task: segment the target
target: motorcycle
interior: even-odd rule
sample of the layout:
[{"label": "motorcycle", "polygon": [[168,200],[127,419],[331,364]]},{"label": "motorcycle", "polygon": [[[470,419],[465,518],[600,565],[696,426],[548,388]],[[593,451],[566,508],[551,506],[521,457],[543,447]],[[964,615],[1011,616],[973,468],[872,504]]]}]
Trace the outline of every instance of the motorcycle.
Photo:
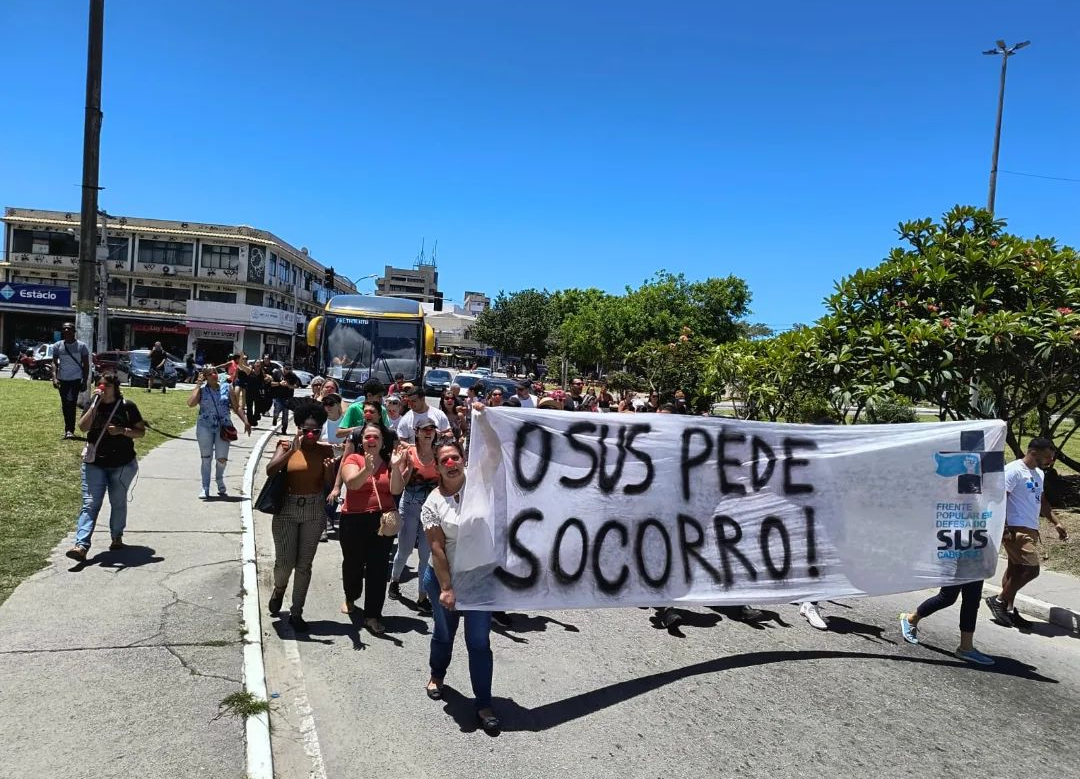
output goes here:
[{"label": "motorcycle", "polygon": [[53,367],[51,362],[39,360],[28,371],[29,375],[32,380],[39,380],[52,381],[53,377]]}]

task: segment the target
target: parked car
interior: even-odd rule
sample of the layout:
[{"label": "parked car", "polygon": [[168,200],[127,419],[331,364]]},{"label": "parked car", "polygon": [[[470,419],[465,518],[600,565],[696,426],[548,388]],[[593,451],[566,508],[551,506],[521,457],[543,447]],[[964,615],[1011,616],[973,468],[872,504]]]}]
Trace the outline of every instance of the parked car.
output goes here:
[{"label": "parked car", "polygon": [[106,372],[116,373],[121,358],[126,352],[122,350],[113,350],[93,354],[91,358],[93,372],[97,377]]},{"label": "parked car", "polygon": [[482,376],[490,376],[492,372],[489,368],[483,367],[478,367],[471,372],[478,374]]},{"label": "parked car", "polygon": [[422,383],[422,387],[425,395],[435,397],[440,396],[450,385],[453,381],[454,376],[449,370],[436,368],[427,371]]},{"label": "parked car", "polygon": [[3,353],[0,353],[0,368],[5,368],[11,363],[7,355]]},{"label": "parked car", "polygon": [[[116,372],[120,382],[132,387],[149,387],[150,359],[150,350],[143,349],[126,352],[119,360]],[[164,380],[166,387],[175,388],[178,379],[178,375],[174,364],[167,359],[164,365]]]},{"label": "parked car", "polygon": [[504,398],[508,399],[516,394],[517,386],[517,382],[508,378],[495,376],[491,376],[484,379],[485,386],[488,394],[496,387],[502,390]]},{"label": "parked car", "polygon": [[473,386],[476,382],[487,379],[485,376],[472,372],[464,372],[456,375],[453,382],[459,386],[459,398],[467,398],[467,389]]}]

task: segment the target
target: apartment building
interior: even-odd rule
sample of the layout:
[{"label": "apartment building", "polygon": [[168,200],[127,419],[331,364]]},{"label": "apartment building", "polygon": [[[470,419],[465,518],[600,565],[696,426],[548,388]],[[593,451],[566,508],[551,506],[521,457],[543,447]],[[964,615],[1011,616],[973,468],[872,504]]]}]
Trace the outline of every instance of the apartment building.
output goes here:
[{"label": "apartment building", "polygon": [[[110,215],[99,220],[100,256],[107,272],[108,344],[113,349],[145,348],[159,339],[173,354],[195,353],[208,362],[222,360],[228,353],[241,350],[251,355],[269,353],[286,360],[293,349],[299,358],[306,354],[302,330],[309,318],[318,314],[329,295],[323,285],[325,266],[270,232],[245,225],[231,226]],[[0,267],[0,347],[13,352],[17,343],[57,340],[61,323],[74,318],[79,258],[79,213],[7,207],[4,214],[4,250]],[[346,279],[335,279],[334,292],[355,292],[355,286]]]},{"label": "apartment building", "polygon": [[398,268],[387,265],[384,269],[384,275],[376,280],[376,295],[410,299],[423,303],[438,302],[441,311],[441,295],[438,289],[438,273],[434,264],[418,264],[413,268]]}]

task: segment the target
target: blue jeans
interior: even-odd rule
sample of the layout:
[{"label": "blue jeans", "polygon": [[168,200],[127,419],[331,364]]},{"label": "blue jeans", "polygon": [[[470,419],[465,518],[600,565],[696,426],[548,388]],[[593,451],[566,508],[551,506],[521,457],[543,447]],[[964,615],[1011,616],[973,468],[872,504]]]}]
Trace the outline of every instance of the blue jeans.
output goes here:
[{"label": "blue jeans", "polygon": [[489,641],[491,613],[487,611],[447,611],[439,601],[440,587],[432,567],[425,569],[423,584],[432,604],[434,627],[432,636],[429,660],[432,678],[441,682],[445,676],[451,661],[454,641],[460,620],[465,619],[465,641],[468,653],[470,677],[475,700],[475,706],[478,711],[490,707],[493,670],[493,656]]},{"label": "blue jeans", "polygon": [[420,518],[421,509],[426,499],[427,491],[410,488],[405,488],[400,503],[401,526],[397,538],[397,549],[393,562],[391,578],[393,582],[399,582],[405,566],[414,546],[419,550],[418,574],[420,593],[425,594],[424,576],[427,569],[430,556],[430,546],[421,525]]},{"label": "blue jeans", "polygon": [[224,472],[232,442],[221,439],[219,427],[216,423],[206,424],[200,421],[196,428],[196,434],[199,446],[201,459],[201,475],[202,489],[209,492],[211,477],[211,463],[216,457],[216,480],[219,491],[225,491]]},{"label": "blue jeans", "polygon": [[126,526],[128,491],[138,471],[137,461],[133,460],[125,466],[106,468],[86,463],[82,463],[82,487],[83,503],[77,522],[75,545],[89,550],[91,544],[91,538],[107,491],[110,505],[110,531],[113,538],[122,534]]}]

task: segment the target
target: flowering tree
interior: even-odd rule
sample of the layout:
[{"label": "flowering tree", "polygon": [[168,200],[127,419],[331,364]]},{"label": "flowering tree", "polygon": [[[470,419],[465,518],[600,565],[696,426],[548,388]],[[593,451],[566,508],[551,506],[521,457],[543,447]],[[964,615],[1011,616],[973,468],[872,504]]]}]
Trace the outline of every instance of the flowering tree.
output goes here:
[{"label": "flowering tree", "polygon": [[[1004,232],[1005,223],[984,210],[957,206],[937,224],[927,219],[899,225],[899,234],[907,246],[896,248],[882,264],[843,279],[827,302],[829,312],[818,325],[817,374],[830,378],[833,391],[859,410],[883,395],[895,393],[940,406],[942,418],[999,418],[1009,423],[1008,444],[1018,456],[1021,452],[1015,426],[1025,414],[1039,409],[1047,424],[1042,434],[1062,436],[1073,428],[1050,423],[1055,414],[1075,412],[1080,405],[1080,270],[1075,251],[1047,238],[1024,239]],[[1076,469],[1079,464],[1064,456],[1060,459]]]}]

